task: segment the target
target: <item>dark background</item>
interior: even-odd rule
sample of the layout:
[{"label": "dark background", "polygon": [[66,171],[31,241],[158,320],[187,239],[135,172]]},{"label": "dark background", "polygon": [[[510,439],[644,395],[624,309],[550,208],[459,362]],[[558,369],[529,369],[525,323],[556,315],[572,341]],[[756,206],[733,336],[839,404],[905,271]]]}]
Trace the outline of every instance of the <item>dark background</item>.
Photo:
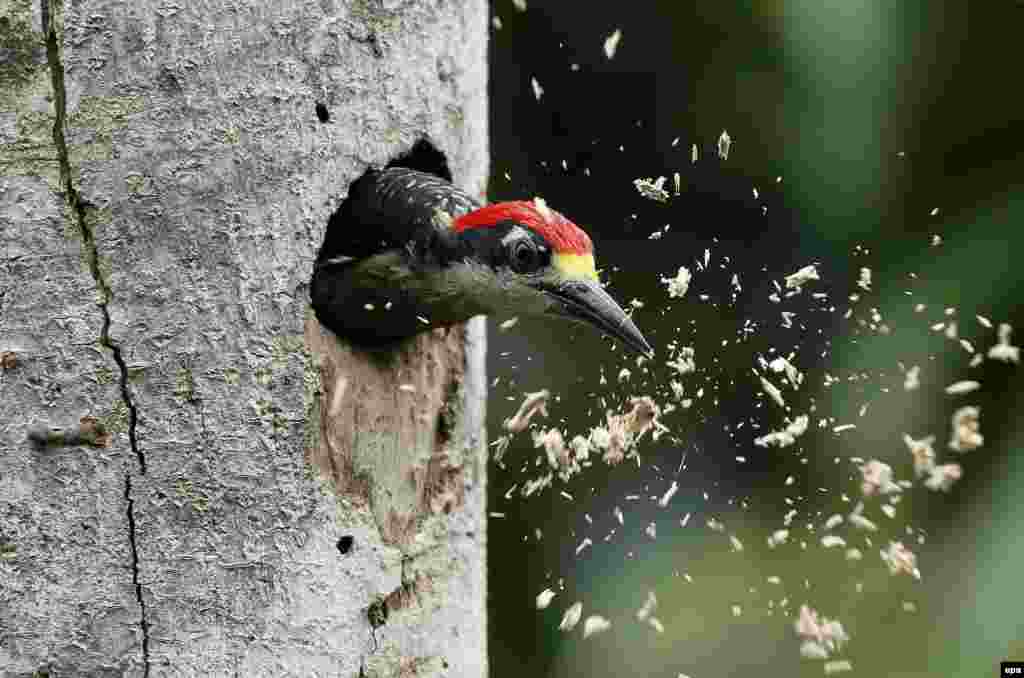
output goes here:
[{"label": "dark background", "polygon": [[[619,301],[643,300],[634,317],[659,354],[643,368],[610,341],[584,328],[525,319],[505,333],[491,319],[489,433],[493,441],[525,392],[549,387],[558,397],[543,425],[584,434],[634,394],[670,403],[668,381],[679,378],[696,404],[663,417],[672,434],[640,443],[641,459],[610,469],[600,462],[574,479],[526,499],[508,489],[541,474],[528,433],[515,438],[503,468],[491,464],[489,538],[491,676],[819,676],[821,661],[801,660],[791,614],[804,602],[843,623],[853,640],[837,657],[852,660],[855,676],[989,676],[1005,657],[1024,658],[1023,385],[1019,367],[990,361],[973,370],[962,347],[928,328],[954,306],[961,334],[984,352],[995,340],[974,314],[1020,327],[1013,343],[1023,344],[1024,110],[1020,69],[1024,6],[1012,1],[958,2],[857,0],[568,2],[531,0],[525,13],[500,0],[492,5],[491,92],[492,200],[540,196],[592,233],[604,279]],[[961,462],[965,476],[948,495],[914,487],[890,521],[870,505],[867,514],[882,526],[869,547],[862,533],[835,530],[865,554],[858,564],[818,544],[828,515],[848,512],[859,494],[855,457],[886,460],[899,478],[913,479],[903,435],[935,434],[939,462]],[[800,391],[784,390],[793,415],[811,411],[812,427],[796,446],[782,450],[753,447],[752,438],[784,425],[784,412],[761,395],[751,368],[772,348],[793,359],[807,377]],[[958,458],[947,449],[950,413],[964,404],[980,405],[985,447]],[[563,610],[576,601],[613,622],[611,630],[586,640],[557,629]],[[782,305],[767,301],[774,281],[814,261],[825,279]],[[901,539],[917,553],[923,581],[889,575],[877,552],[891,539]],[[684,191],[665,205],[642,198],[632,181],[680,172]],[[680,378],[664,366],[671,340],[696,347],[698,372]],[[781,525],[789,497],[798,509],[789,546],[769,551],[764,538]],[[695,273],[686,298],[670,301],[660,280],[683,265]],[[632,618],[650,590],[658,595],[662,635]],[[849,301],[861,265],[873,269],[874,285],[856,304]],[[899,363],[922,366],[921,390],[905,393]],[[968,377],[984,388],[967,396],[946,396],[943,386]],[[893,332],[885,336],[856,321],[869,319],[876,307]],[[734,140],[727,161],[716,157],[714,144],[724,128]],[[536,611],[533,598],[547,586],[559,591],[548,610]],[[602,43],[618,27],[623,35],[614,59],[605,58]],[[666,509],[655,503],[674,479],[681,487]],[[795,328],[780,327],[781,310],[796,312]],[[856,422],[858,429],[834,435],[831,425]],[[706,248],[711,251],[708,271],[694,267]],[[730,552],[730,533],[745,543],[743,553]],[[706,528],[712,516],[726,525],[724,534]],[[658,241],[647,237],[668,223],[672,228]],[[624,384],[616,376],[624,365],[634,373]],[[615,505],[624,510],[624,527],[611,516]],[[743,289],[734,295],[729,281],[735,272]],[[700,161],[690,164],[691,144],[699,145]],[[825,389],[825,372],[842,380]],[[584,536],[595,544],[575,555]],[[530,77],[545,89],[537,101]],[[654,520],[657,540],[643,531]]]}]

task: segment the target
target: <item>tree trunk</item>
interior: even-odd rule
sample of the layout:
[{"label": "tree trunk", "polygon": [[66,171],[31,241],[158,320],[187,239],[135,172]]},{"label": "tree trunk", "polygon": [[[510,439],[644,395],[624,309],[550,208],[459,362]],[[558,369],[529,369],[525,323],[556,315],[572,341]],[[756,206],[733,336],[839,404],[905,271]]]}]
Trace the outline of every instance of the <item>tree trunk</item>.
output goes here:
[{"label": "tree trunk", "polygon": [[383,164],[425,138],[444,153],[458,183],[482,196],[486,174],[486,4],[481,0],[229,1],[0,0],[0,257],[0,404],[0,676],[485,676],[484,326],[481,320],[420,336],[383,360],[355,351],[318,325],[309,308],[308,283],[329,216],[366,166]]}]

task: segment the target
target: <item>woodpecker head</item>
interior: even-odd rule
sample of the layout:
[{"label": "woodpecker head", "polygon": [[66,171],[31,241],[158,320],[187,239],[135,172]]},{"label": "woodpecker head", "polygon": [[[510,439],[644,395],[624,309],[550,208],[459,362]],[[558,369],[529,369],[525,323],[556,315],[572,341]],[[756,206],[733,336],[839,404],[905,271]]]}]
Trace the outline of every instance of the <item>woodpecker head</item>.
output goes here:
[{"label": "woodpecker head", "polygon": [[592,241],[584,231],[538,198],[531,202],[520,201],[492,204],[459,217],[452,222],[451,229],[459,243],[459,250],[473,271],[472,293],[490,313],[556,316],[589,324],[624,343],[628,347],[645,354],[652,350],[640,331],[622,309],[602,287],[596,271]]}]

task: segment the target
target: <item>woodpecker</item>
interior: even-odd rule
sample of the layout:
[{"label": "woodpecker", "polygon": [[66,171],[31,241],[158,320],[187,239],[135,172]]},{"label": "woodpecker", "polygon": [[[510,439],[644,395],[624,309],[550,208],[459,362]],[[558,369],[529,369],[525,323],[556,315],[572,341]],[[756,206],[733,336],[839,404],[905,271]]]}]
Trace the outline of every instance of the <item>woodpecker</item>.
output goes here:
[{"label": "woodpecker", "polygon": [[481,314],[554,316],[587,323],[645,355],[653,350],[632,321],[600,284],[596,270],[592,242],[587,233],[539,199],[481,205],[464,191],[438,176],[402,167],[369,170],[350,186],[349,195],[331,218],[315,267],[311,288],[312,305],[321,323],[351,343],[369,348],[386,346],[434,327],[447,326]]}]

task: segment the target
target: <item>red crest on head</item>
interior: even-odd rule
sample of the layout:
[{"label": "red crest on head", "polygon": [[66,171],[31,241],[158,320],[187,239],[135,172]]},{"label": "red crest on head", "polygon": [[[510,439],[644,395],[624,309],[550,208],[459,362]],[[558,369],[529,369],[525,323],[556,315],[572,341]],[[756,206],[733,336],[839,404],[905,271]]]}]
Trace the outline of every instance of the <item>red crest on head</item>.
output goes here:
[{"label": "red crest on head", "polygon": [[492,227],[502,222],[512,221],[530,228],[542,236],[551,246],[554,252],[561,254],[589,254],[593,252],[592,242],[588,234],[564,216],[540,203],[525,201],[511,201],[489,205],[464,215],[454,220],[451,228],[457,233],[470,229]]}]

